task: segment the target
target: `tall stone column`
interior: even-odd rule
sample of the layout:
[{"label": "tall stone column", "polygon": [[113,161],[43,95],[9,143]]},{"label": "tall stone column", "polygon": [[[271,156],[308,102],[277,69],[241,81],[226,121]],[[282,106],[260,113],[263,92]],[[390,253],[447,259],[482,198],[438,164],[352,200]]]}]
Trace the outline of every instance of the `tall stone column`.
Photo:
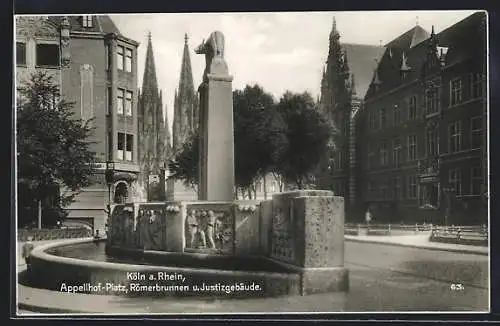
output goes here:
[{"label": "tall stone column", "polygon": [[233,120],[232,81],[233,77],[228,74],[228,68],[223,56],[224,38],[221,32],[213,32],[207,41],[202,43],[195,51],[199,54],[205,54],[206,60],[206,65],[203,82],[199,89],[200,97],[200,111],[199,130],[200,134],[199,165],[200,180],[198,199],[213,201],[234,201],[234,143]]}]

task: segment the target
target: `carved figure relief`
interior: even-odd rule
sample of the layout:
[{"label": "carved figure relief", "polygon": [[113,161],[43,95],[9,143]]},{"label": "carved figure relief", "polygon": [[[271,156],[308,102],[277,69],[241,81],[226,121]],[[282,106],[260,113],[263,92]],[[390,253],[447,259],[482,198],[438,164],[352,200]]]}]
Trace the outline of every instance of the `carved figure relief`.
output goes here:
[{"label": "carved figure relief", "polygon": [[136,231],[137,237],[137,244],[140,249],[147,250],[162,250],[165,242],[165,232],[166,214],[164,209],[155,208],[151,209],[146,205],[140,206],[137,218],[138,222]]},{"label": "carved figure relief", "polygon": [[293,239],[291,229],[291,213],[292,207],[290,207],[290,211],[286,214],[282,207],[276,207],[275,210],[272,222],[271,251],[271,256],[283,260],[291,260],[294,258],[293,245]]},{"label": "carved figure relief", "polygon": [[232,214],[228,211],[220,211],[209,209],[197,209],[193,207],[189,207],[186,219],[186,247],[190,249],[195,249],[220,252],[231,252],[234,238],[233,233],[234,220]]}]

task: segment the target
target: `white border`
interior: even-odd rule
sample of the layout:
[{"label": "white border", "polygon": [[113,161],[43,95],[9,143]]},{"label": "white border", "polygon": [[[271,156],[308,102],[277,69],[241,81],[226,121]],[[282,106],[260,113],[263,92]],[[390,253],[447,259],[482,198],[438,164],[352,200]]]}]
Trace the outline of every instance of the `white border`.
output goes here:
[{"label": "white border", "polygon": [[[108,314],[100,313],[45,313],[19,314],[18,299],[19,295],[18,278],[18,257],[19,259],[17,236],[18,231],[17,204],[17,108],[17,90],[16,86],[17,78],[16,59],[16,46],[14,45],[13,53],[14,81],[13,93],[14,97],[14,136],[16,140],[14,143],[14,170],[15,180],[14,184],[15,234],[16,273],[15,277],[16,283],[16,315],[13,319],[30,319],[30,317],[42,317],[47,316],[59,319],[72,319],[64,316],[92,316],[91,319],[100,319],[100,316],[142,316],[145,320],[144,316],[171,315],[180,315],[172,313],[152,313],[148,314],[138,313],[112,313]],[[477,10],[477,12],[484,12],[486,16],[486,76],[487,74],[486,91],[487,112],[486,116],[487,122],[487,164],[488,181],[487,185],[488,193],[488,285],[489,295],[488,308],[488,312],[491,312],[491,212],[490,193],[491,187],[489,178],[491,169],[490,160],[490,80],[489,31],[489,20],[488,11],[484,10]],[[339,314],[357,314],[361,315],[374,314],[407,314],[411,315],[426,314],[484,314],[485,311],[398,311],[391,312],[387,311],[370,311],[346,312],[341,312],[237,312],[238,315],[255,315],[259,314],[278,315],[309,314],[313,315],[324,314],[332,315]],[[41,15],[18,14],[14,14],[13,25],[13,39],[16,40],[16,17],[65,16],[61,14]],[[110,14],[98,14],[111,16],[124,15],[151,15],[155,13],[151,13],[119,14],[114,13]],[[229,315],[236,314],[229,312],[225,313],[221,312],[216,313],[206,312],[202,315]],[[253,320],[261,320],[270,321],[273,319],[260,319],[231,319],[244,321]],[[290,318],[278,319],[280,320],[299,321],[305,321],[302,319]],[[191,313],[187,312],[183,315],[200,315],[200,313]],[[230,14],[243,14],[247,15],[253,13],[241,13],[235,12]],[[228,320],[222,318],[210,319],[211,320]],[[120,320],[120,318],[105,318],[112,320]],[[198,319],[194,318],[191,320],[207,320],[202,318]],[[341,321],[359,321],[346,319]],[[188,13],[191,14],[205,14],[203,13]],[[436,12],[449,10],[435,10]],[[396,319],[388,321],[401,321]],[[414,10],[417,12],[425,10]],[[332,319],[321,319],[330,321]],[[175,14],[182,15],[182,13],[176,13]],[[315,13],[313,11],[306,13]],[[314,319],[309,320],[322,321]]]}]

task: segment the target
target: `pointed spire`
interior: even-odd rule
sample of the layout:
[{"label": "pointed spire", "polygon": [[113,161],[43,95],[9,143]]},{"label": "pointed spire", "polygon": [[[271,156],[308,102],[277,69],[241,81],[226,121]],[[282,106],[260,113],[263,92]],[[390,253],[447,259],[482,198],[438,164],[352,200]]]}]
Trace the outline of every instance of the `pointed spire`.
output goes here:
[{"label": "pointed spire", "polygon": [[355,75],[353,74],[351,74],[351,80],[350,85],[351,95],[353,96],[357,95],[356,88],[355,79]]},{"label": "pointed spire", "polygon": [[185,32],[184,39],[184,45],[179,82],[178,87],[175,92],[173,126],[173,144],[174,151],[178,151],[183,145],[189,135],[194,132],[194,126],[192,122],[196,120],[197,104],[197,93],[195,92],[192,72],[190,55],[188,41],[188,34]]},{"label": "pointed spire", "polygon": [[145,94],[145,93],[152,94],[149,92],[157,92],[158,87],[153,49],[151,36],[151,32],[148,32],[148,40],[144,72],[143,77],[142,93]]},{"label": "pointed spire", "polygon": [[192,74],[191,62],[190,57],[188,41],[188,36],[186,32],[184,40],[185,39],[182,61],[181,66],[181,71],[178,90],[180,94],[186,89],[194,88],[194,84]]},{"label": "pointed spire", "polygon": [[336,39],[340,38],[339,32],[338,32],[337,28],[336,21],[335,17],[333,17],[332,24],[332,28],[330,34],[330,38],[333,39],[333,38]]}]

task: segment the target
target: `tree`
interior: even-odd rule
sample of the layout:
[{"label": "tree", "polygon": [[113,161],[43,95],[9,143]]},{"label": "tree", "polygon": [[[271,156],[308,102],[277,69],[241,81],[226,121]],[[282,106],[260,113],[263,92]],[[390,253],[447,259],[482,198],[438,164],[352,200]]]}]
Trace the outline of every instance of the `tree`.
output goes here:
[{"label": "tree", "polygon": [[[64,217],[63,207],[72,201],[77,192],[82,188],[90,185],[95,171],[96,154],[90,150],[91,142],[89,138],[93,130],[88,121],[84,122],[75,118],[72,110],[73,104],[60,98],[59,87],[53,82],[52,77],[43,72],[37,72],[32,75],[29,81],[18,90],[17,117],[17,151],[19,203],[25,206],[19,212],[26,212],[26,208],[36,203],[38,214],[38,226],[41,227],[42,205],[45,201],[47,207],[46,211],[56,212],[59,217]],[[71,194],[58,199],[59,186],[63,186],[71,190]],[[44,221],[48,225],[56,222],[53,218],[52,221]]]},{"label": "tree", "polygon": [[282,97],[277,105],[279,111],[283,116],[287,126],[287,133],[288,145],[285,154],[278,167],[279,172],[284,178],[286,182],[294,184],[300,189],[314,182],[312,175],[315,171],[322,157],[327,149],[332,131],[330,126],[321,113],[316,109],[314,100],[310,94],[306,92],[301,94],[286,92]]},{"label": "tree", "polygon": [[199,137],[198,133],[194,133],[189,140],[184,143],[182,148],[180,152],[172,159],[168,162],[169,169],[171,173],[171,177],[177,180],[182,180],[186,186],[189,186],[195,189],[197,188],[199,177],[198,159],[199,143]]},{"label": "tree", "polygon": [[268,173],[275,171],[286,150],[288,143],[286,136],[286,125],[282,117],[277,110],[272,95],[264,91],[263,88],[257,85],[251,86],[247,85],[242,91],[237,91],[233,92],[235,136],[235,177],[237,186],[242,189],[251,189],[257,180],[263,177]]},{"label": "tree", "polygon": [[[247,86],[242,90],[234,90],[233,95],[233,107],[235,154],[235,178],[236,186],[241,190],[251,189],[254,185],[256,180],[268,173],[276,170],[279,162],[287,147],[286,126],[280,114],[276,109],[272,95],[268,94],[258,85]],[[186,142],[181,152],[177,154],[176,158],[169,163],[169,167],[175,179],[182,179],[185,183],[195,186],[198,182],[198,135],[195,135],[191,142]]]}]

